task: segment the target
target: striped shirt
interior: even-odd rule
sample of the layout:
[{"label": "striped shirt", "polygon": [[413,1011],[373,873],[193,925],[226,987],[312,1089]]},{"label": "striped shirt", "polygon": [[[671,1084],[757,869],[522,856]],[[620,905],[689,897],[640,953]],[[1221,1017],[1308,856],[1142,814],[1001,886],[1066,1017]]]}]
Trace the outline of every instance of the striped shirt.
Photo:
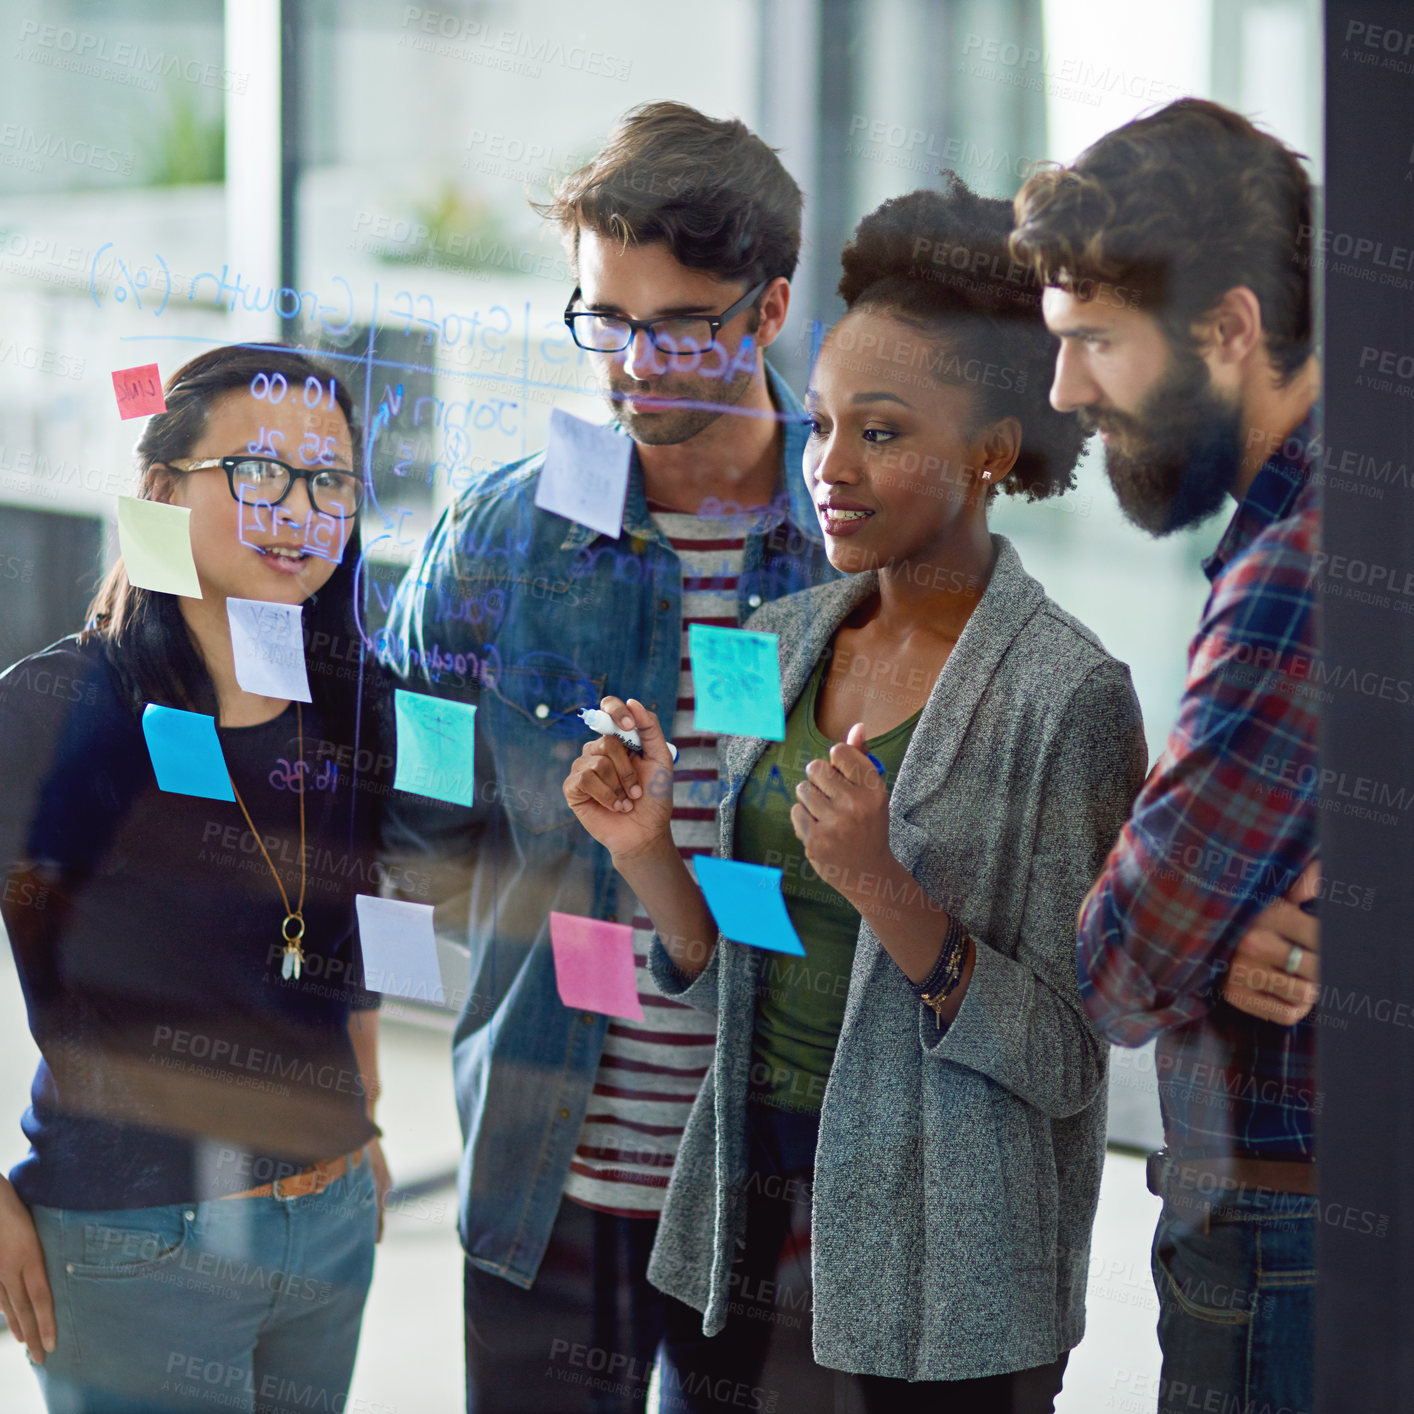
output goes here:
[{"label": "striped shirt", "polygon": [[[715,1019],[657,992],[646,968],[653,927],[636,898],[626,889],[621,894],[620,921],[631,924],[642,1022],[614,1020],[610,1025],[564,1193],[586,1206],[626,1216],[652,1216],[661,1211],[686,1118],[710,1065],[715,1038]],[[674,774],[673,838],[684,858],[716,853],[718,782],[716,735],[695,729],[695,698],[688,645],[690,624],[739,627],[738,590],[749,523],[746,517],[701,516],[654,509],[653,519],[679,557],[682,574],[682,638],[678,692],[669,736],[680,752]]]},{"label": "striped shirt", "polygon": [[1301,1158],[1313,1154],[1316,1011],[1292,1028],[1257,1019],[1220,999],[1227,962],[1258,912],[1285,892],[1316,855],[1318,693],[1310,681],[1317,667],[1316,601],[1319,498],[1308,465],[1314,420],[1309,418],[1260,469],[1206,568],[1212,587],[1199,630],[1190,647],[1188,675],[1177,722],[1079,916],[1079,976],[1086,1011],[1112,1042],[1133,1047],[1158,1034],[1156,1064],[1167,1146],[1176,1156]]}]

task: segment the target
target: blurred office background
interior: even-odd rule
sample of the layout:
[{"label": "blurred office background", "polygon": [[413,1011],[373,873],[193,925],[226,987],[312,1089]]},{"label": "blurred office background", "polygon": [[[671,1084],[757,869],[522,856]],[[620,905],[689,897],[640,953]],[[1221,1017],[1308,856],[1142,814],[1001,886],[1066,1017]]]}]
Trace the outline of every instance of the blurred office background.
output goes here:
[{"label": "blurred office background", "polygon": [[[1185,93],[1211,97],[1249,114],[1307,156],[1322,180],[1319,0],[1178,0],[1152,7],[1121,0],[720,0],[711,7],[646,0],[442,0],[427,6],[358,0],[9,0],[0,25],[0,659],[5,664],[77,628],[94,583],[116,552],[115,495],[132,490],[131,449],[140,423],[118,420],[110,372],[156,361],[164,375],[206,346],[278,336],[323,350],[355,387],[365,426],[388,409],[371,452],[376,499],[365,526],[370,627],[435,514],[481,471],[539,448],[553,406],[599,421],[605,414],[559,318],[572,285],[558,240],[528,204],[593,152],[625,108],[666,97],[744,120],[777,148],[806,193],[806,239],[790,323],[772,358],[799,387],[807,369],[812,321],[833,321],[839,252],[859,218],[885,198],[932,183],[949,166],[984,193],[1011,197],[1036,159],[1070,160],[1102,132]],[[446,1174],[458,1150],[446,1060],[447,1015],[399,1005],[388,1012],[385,1121],[400,1179],[416,1182],[389,1225],[357,1394],[408,1410],[455,1410],[460,1391],[459,1274]],[[1052,507],[1002,503],[994,520],[1049,591],[1131,665],[1154,752],[1171,723],[1188,639],[1205,595],[1200,566],[1222,522],[1158,543],[1118,517],[1097,454],[1085,462],[1077,491]],[[1158,1141],[1151,1059],[1117,1052],[1112,1095],[1112,1157],[1092,1273],[1090,1336],[1073,1363],[1061,1409],[1146,1407],[1129,1375],[1157,1367],[1146,1250],[1153,1212],[1134,1153]],[[18,1122],[32,1065],[12,972],[0,973],[0,1160],[7,1168],[23,1151]],[[0,1360],[0,1401],[7,1410],[40,1407],[23,1359],[7,1348]]]}]

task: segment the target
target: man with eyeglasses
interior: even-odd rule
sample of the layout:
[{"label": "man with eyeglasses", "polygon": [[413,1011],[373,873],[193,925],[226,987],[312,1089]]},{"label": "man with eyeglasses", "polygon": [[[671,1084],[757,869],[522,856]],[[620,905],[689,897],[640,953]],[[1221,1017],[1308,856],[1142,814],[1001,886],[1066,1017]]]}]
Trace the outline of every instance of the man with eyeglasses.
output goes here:
[{"label": "man with eyeglasses", "polygon": [[[573,709],[595,705],[606,692],[636,696],[669,719],[680,756],[674,782],[676,843],[685,855],[716,852],[716,736],[696,728],[687,632],[692,622],[735,627],[761,604],[831,575],[800,469],[805,430],[800,403],[761,357],[785,321],[800,238],[801,193],[773,152],[738,121],[715,121],[679,103],[657,103],[629,112],[600,154],[566,180],[543,212],[563,229],[578,282],[564,314],[575,343],[586,352],[632,454],[622,532],[616,539],[535,506],[545,453],[487,475],[445,513],[400,589],[389,625],[388,656],[413,688],[476,703],[475,806],[455,829],[397,804],[388,850],[437,860],[444,892],[467,891],[472,982],[454,1036],[455,1081],[465,1144],[459,1177],[469,1410],[642,1410],[669,1301],[646,1281],[646,1266],[683,1125],[712,1055],[713,1020],[658,996],[645,971],[651,925],[564,804],[561,784],[587,736]],[[620,1021],[560,1003],[548,934],[551,910],[631,925],[643,1021]]]}]

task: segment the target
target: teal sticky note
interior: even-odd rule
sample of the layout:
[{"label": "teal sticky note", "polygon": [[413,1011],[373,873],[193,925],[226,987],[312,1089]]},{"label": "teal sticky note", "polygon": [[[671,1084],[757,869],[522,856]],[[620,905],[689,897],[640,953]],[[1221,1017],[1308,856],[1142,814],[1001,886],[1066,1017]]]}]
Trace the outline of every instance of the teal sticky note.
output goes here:
[{"label": "teal sticky note", "polygon": [[165,791],[233,802],[235,798],[216,729],[215,719],[211,716],[149,703],[144,706],[142,726],[159,788]]},{"label": "teal sticky note", "polygon": [[777,635],[701,624],[690,624],[689,647],[695,699],[695,725],[698,730],[756,737],[776,741],[785,739],[785,720],[780,678]]},{"label": "teal sticky note", "polygon": [[475,803],[473,765],[475,706],[429,695],[395,689],[396,746],[396,770],[394,784],[396,789],[468,806]]},{"label": "teal sticky note", "polygon": [[693,861],[697,879],[718,927],[724,936],[734,941],[777,952],[804,955],[804,949],[787,912],[781,889],[781,869],[708,856],[697,856]]}]

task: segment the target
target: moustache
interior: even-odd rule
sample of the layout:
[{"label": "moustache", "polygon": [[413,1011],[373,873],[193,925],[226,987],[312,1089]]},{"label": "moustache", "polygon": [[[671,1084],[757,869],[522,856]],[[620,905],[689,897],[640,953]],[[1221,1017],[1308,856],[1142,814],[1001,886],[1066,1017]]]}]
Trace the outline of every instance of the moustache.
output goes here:
[{"label": "moustache", "polygon": [[666,402],[680,402],[687,406],[692,404],[691,392],[666,384],[633,384],[627,385],[612,383],[609,389],[610,400],[617,403],[633,398],[643,398],[658,399]]},{"label": "moustache", "polygon": [[1098,411],[1089,407],[1078,409],[1075,415],[1078,423],[1086,437],[1100,432],[1133,434],[1140,427],[1137,421],[1125,415],[1112,411]]}]

